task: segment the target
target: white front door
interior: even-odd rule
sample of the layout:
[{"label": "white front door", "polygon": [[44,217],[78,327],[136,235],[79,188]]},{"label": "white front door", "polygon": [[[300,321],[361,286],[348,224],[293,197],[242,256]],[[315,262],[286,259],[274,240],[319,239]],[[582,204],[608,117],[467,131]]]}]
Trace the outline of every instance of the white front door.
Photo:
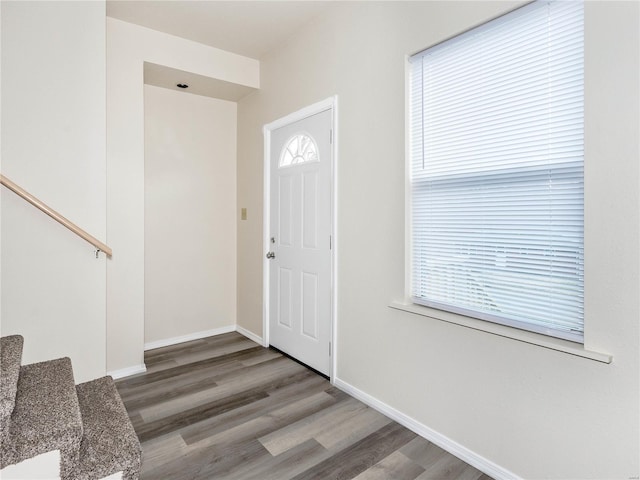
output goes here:
[{"label": "white front door", "polygon": [[270,178],[269,287],[269,343],[279,349],[329,377],[331,371],[330,350],[332,305],[331,292],[331,236],[332,232],[331,203],[332,154],[331,143],[332,111],[327,110],[271,131],[270,156]]}]

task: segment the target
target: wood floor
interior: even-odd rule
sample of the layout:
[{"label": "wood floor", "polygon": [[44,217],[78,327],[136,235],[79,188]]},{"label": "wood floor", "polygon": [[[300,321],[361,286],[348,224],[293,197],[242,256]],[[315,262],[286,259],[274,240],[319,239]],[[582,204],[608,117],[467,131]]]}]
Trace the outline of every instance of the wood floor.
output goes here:
[{"label": "wood floor", "polygon": [[149,351],[145,355],[147,373],[118,381],[117,385],[143,447],[142,480],[250,479],[263,480],[312,479],[405,480],[445,479],[490,480],[489,477],[332,386],[327,380],[274,350],[264,348],[236,333],[231,333]]}]

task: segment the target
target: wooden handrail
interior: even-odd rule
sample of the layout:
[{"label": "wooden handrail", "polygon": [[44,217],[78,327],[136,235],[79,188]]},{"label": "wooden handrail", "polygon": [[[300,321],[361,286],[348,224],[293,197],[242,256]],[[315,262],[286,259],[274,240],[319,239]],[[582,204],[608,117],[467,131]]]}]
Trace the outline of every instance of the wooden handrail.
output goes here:
[{"label": "wooden handrail", "polygon": [[51,208],[43,202],[1,174],[0,175],[0,183],[31,204],[91,244],[98,250],[104,252],[108,257],[112,256],[112,249]]}]

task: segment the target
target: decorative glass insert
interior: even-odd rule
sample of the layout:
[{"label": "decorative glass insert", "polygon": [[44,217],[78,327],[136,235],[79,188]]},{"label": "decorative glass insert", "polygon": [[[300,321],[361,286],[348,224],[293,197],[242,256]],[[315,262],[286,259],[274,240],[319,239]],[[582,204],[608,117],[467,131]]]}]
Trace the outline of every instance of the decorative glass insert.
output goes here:
[{"label": "decorative glass insert", "polygon": [[279,163],[279,167],[284,167],[318,161],[318,154],[317,147],[313,139],[307,135],[303,134],[295,134],[286,144],[282,151]]}]

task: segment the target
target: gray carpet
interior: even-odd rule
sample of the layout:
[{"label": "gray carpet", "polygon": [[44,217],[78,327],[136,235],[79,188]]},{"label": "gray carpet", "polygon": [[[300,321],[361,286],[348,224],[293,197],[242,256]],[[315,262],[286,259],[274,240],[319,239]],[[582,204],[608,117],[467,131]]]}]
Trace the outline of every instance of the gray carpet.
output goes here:
[{"label": "gray carpet", "polygon": [[60,476],[62,480],[97,480],[122,470],[124,480],[138,480],[141,460],[141,446],[111,377],[104,377],[76,386],[70,359],[62,358],[20,367],[23,341],[20,335],[0,338],[0,468],[17,463],[35,456],[54,450],[60,450]]},{"label": "gray carpet", "polygon": [[17,390],[15,407],[12,414],[7,438],[2,443],[1,467],[12,464],[52,450],[61,450],[61,467],[75,464],[82,435],[82,424],[71,364],[69,357],[28,365],[21,367]]},{"label": "gray carpet", "polygon": [[82,416],[84,428],[84,435],[81,445],[79,462],[76,468],[76,480],[90,480],[104,477],[119,471],[124,471],[123,480],[136,480],[140,469],[141,453],[141,446],[129,419],[128,415],[111,377],[107,376],[96,380],[78,385],[77,390]]},{"label": "gray carpet", "polygon": [[18,335],[14,335],[0,338],[0,428],[1,436],[6,438],[10,417],[15,405],[15,399],[19,376],[23,343],[23,337]]}]

